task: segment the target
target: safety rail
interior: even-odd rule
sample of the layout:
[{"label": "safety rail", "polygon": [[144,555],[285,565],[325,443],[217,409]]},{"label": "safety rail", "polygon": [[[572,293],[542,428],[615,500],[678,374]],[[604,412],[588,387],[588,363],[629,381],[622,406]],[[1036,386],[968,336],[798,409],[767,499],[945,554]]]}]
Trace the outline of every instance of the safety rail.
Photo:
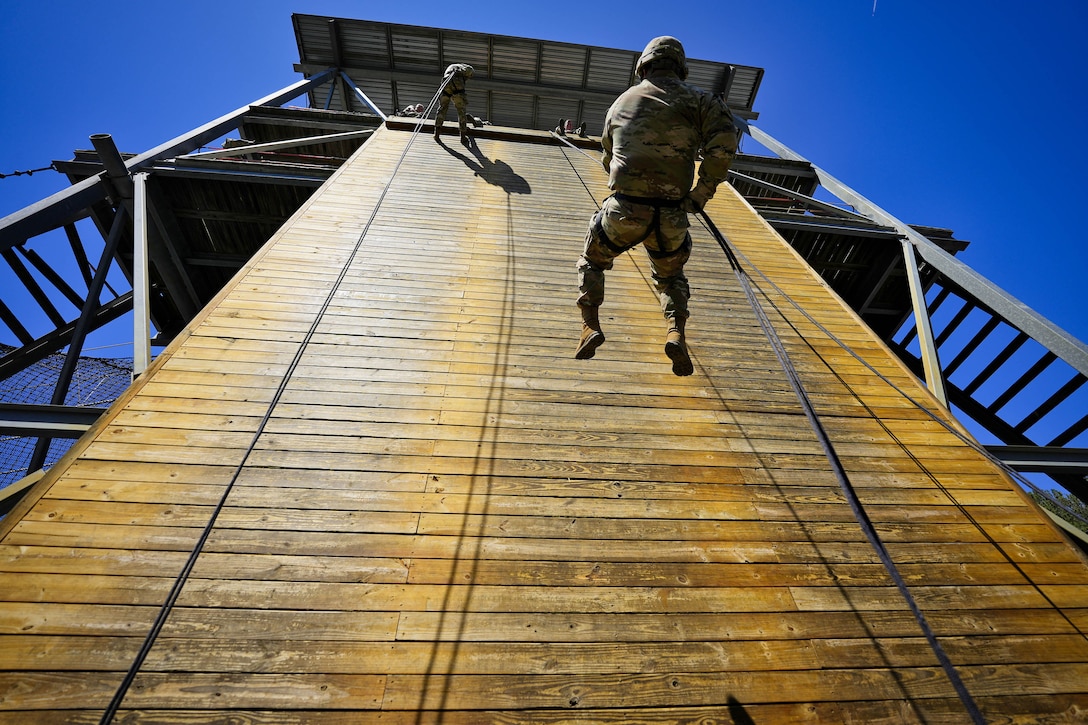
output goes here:
[{"label": "safety rail", "polygon": [[[952,256],[965,245],[942,230],[907,226],[758,128],[741,121],[747,134],[788,163],[777,166],[737,163],[731,180],[768,222],[786,237],[948,407],[974,422],[1001,443],[988,448],[1020,472],[1043,472],[1081,500],[1088,500],[1085,446],[1088,442],[1088,347]],[[845,204],[841,207],[813,198],[821,188]],[[914,290],[904,282],[914,274],[920,283]],[[1033,456],[1022,455],[1025,448],[1036,450]]]}]

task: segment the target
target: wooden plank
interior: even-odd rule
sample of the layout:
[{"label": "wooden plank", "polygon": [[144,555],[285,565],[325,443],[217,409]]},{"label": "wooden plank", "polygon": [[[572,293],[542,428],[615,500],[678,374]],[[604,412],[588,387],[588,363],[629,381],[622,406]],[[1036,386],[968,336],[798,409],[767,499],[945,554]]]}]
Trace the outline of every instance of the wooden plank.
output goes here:
[{"label": "wooden plank", "polygon": [[[224,709],[282,705],[297,707],[356,709],[377,709],[381,703],[386,678],[363,675],[274,675],[246,674],[187,675],[184,679],[169,675],[147,674],[138,677],[126,699],[129,707],[183,707],[204,704],[211,695],[220,711]],[[5,701],[11,709],[95,708],[101,714],[112,696],[122,675],[111,673],[75,672],[55,673],[0,673],[0,693],[5,693]]]},{"label": "wooden plank", "polygon": [[[514,679],[500,676],[444,675],[436,686],[435,677],[391,675],[386,683],[385,706],[391,709],[418,708],[418,692],[427,695],[422,708],[468,708],[486,701],[491,707],[514,708],[603,707],[609,705],[628,707],[674,705],[726,707],[731,699],[743,702],[796,702],[821,701],[833,689],[836,700],[898,700],[902,698],[950,697],[954,693],[938,668],[889,669],[727,674],[657,674],[589,677],[535,676]],[[1025,686],[1026,695],[1065,691],[1088,673],[1085,665],[1061,665],[997,666],[982,668],[964,668],[966,684],[981,695],[1000,695],[1030,674],[1034,684]]]},{"label": "wooden plank", "polygon": [[[961,722],[966,716],[962,703],[956,698],[930,698],[914,700],[784,704],[743,703],[735,699],[717,711],[727,712],[735,722],[776,723],[825,722],[829,723],[858,722],[891,725],[910,723]],[[524,722],[525,714],[520,710],[404,711],[264,710],[233,710],[231,714],[242,722],[258,722],[273,725],[425,725],[467,725],[484,722],[500,725]],[[532,710],[532,721],[544,725],[568,725],[581,722],[592,722],[604,725],[625,725],[632,722],[651,723],[699,722],[708,716],[705,708],[646,708],[572,709],[568,708]],[[1033,713],[1040,717],[1050,717],[1056,722],[1074,722],[1088,702],[1088,696],[1048,696],[987,697],[979,700],[985,717],[995,719],[1018,713]],[[206,709],[132,710],[121,708],[118,717],[135,719],[142,722],[190,724],[215,722],[220,712]],[[0,722],[25,723],[28,715],[44,725],[96,725],[100,720],[91,713],[58,710],[11,713],[12,720],[0,713]]]}]

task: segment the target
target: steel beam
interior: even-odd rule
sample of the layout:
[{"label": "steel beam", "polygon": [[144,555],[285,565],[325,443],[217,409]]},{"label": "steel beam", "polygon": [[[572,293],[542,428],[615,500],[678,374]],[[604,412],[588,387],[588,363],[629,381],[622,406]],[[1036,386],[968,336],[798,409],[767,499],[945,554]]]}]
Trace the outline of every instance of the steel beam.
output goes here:
[{"label": "steel beam", "polygon": [[[184,241],[185,237],[170,209],[169,204],[158,187],[158,183],[145,183],[145,209],[154,225],[153,232],[158,243],[149,248],[150,257],[166,283],[171,293],[170,297],[182,317],[187,320],[192,319],[203,306],[184,261],[189,249],[179,249],[179,244]],[[169,275],[162,274],[161,265],[166,265],[171,271]]]},{"label": "steel beam", "polygon": [[8,264],[17,277],[55,327],[63,324],[64,319],[52,301],[36,281],[22,262],[16,255],[13,247],[2,250],[0,254]]},{"label": "steel beam", "polygon": [[148,173],[139,171],[133,177],[135,189],[134,209],[133,290],[133,339],[134,355],[133,378],[142,374],[150,364],[150,315],[148,261],[148,224],[146,202],[146,184]]},{"label": "steel beam", "polygon": [[7,305],[0,299],[0,319],[16,337],[23,346],[32,343],[34,339],[33,337]]},{"label": "steel beam", "polygon": [[[74,328],[71,342],[56,381],[50,403],[54,406],[63,406],[79,361],[87,334],[91,331],[93,314],[99,304],[100,294],[113,259],[116,253],[125,224],[126,214],[122,212],[117,215],[102,252],[97,269],[90,286],[79,317]],[[28,473],[43,467],[53,437],[44,434],[37,441],[27,469]]]},{"label": "steel beam", "polygon": [[370,137],[374,132],[373,128],[364,130],[307,137],[303,137],[281,141],[232,147],[234,148],[188,154],[177,158],[182,159],[210,159],[240,156],[255,153],[261,153],[286,148],[296,148],[323,143]]},{"label": "steel beam", "polygon": [[821,210],[838,217],[856,220],[871,225],[873,221],[864,216],[843,208],[817,200],[810,196],[801,193],[730,169],[729,176],[771,191],[777,192],[797,201],[807,207]]},{"label": "steel beam", "polygon": [[1001,323],[1000,319],[991,315],[989,318],[975,334],[963,347],[957,355],[945,367],[946,377],[951,377],[954,373],[997,328]]},{"label": "steel beam", "polygon": [[36,252],[23,246],[18,246],[13,248],[19,252],[41,275],[53,285],[56,290],[78,309],[82,309],[84,301],[66,281]]},{"label": "steel beam", "polygon": [[89,287],[91,283],[93,272],[86,254],[86,251],[77,229],[74,224],[66,224],[64,229],[69,242],[69,246],[78,265],[85,287]]},{"label": "steel beam", "polygon": [[1014,470],[1022,472],[1035,472],[1066,475],[1071,474],[1088,476],[1088,448],[1070,448],[1041,446],[989,445],[984,447],[993,455]]},{"label": "steel beam", "polygon": [[801,215],[779,214],[768,212],[761,212],[760,216],[773,226],[788,229],[803,231],[824,232],[837,235],[858,237],[878,242],[894,242],[900,238],[899,232],[883,227],[872,226],[872,222],[867,220],[868,226],[863,227],[851,225],[844,220]]},{"label": "steel beam", "polygon": [[[182,316],[188,319],[192,318],[200,308],[199,300],[178,255],[173,248],[165,228],[161,225],[154,205],[149,197],[145,195],[144,210],[155,223],[154,231],[158,233],[157,238],[161,243],[147,245],[149,257],[172,300]],[[134,185],[122,158],[109,134],[94,134],[91,140],[105,169],[107,178],[118,191],[122,207],[135,219],[134,202]]]},{"label": "steel beam", "polygon": [[87,216],[87,210],[90,206],[107,198],[110,189],[100,176],[93,176],[48,197],[0,219],[0,249],[6,249],[25,242],[26,240],[65,225],[73,223]]},{"label": "steel beam", "polygon": [[927,386],[930,390],[947,409],[948,399],[933,333],[929,312],[926,306],[925,294],[919,274],[913,248],[908,240],[902,240],[905,267],[918,336],[922,363]]},{"label": "steel beam", "polygon": [[[27,342],[23,346],[0,359],[0,380],[4,380],[35,363],[58,351],[68,344],[73,337],[76,322],[71,322],[50,332],[42,337]],[[93,329],[97,329],[121,317],[131,309],[132,301],[132,293],[128,292],[97,308],[94,313],[94,322]]]},{"label": "steel beam", "polygon": [[[196,165],[194,160],[179,158],[174,165],[159,164],[149,168],[158,176],[186,177],[192,179],[200,178],[217,181],[237,181],[243,183],[255,183],[277,185],[311,187],[317,188],[329,178],[335,169],[331,167],[314,167],[305,169],[293,168],[288,172],[269,165],[262,166],[255,163],[246,164],[244,168],[212,167],[213,163],[231,164],[231,161],[213,162],[202,162],[207,165]],[[195,164],[190,166],[191,161]]]},{"label": "steel beam", "polygon": [[324,68],[306,80],[300,81],[208,123],[162,144],[127,161],[126,165],[130,172],[143,167],[154,160],[176,156],[190,152],[238,127],[243,119],[252,107],[269,106],[278,106],[291,100],[328,81],[336,70],[332,68]]},{"label": "steel beam", "polygon": [[[0,403],[0,435],[21,437],[78,438],[105,412],[106,408],[79,406],[17,404],[8,403]],[[32,469],[36,471],[39,466]]]},{"label": "steel beam", "polygon": [[371,100],[354,82],[342,69],[339,74],[353,91],[365,105],[373,111],[384,122],[387,118],[386,114],[375,104]]}]

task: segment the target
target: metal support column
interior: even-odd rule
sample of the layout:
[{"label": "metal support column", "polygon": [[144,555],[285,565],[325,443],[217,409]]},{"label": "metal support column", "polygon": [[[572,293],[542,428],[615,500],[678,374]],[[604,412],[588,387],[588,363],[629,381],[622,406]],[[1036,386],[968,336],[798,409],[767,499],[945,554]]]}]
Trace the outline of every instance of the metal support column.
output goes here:
[{"label": "metal support column", "polygon": [[351,79],[346,73],[340,70],[340,75],[345,81],[354,93],[362,100],[364,104],[372,110],[383,122],[387,120],[387,116],[376,106]]},{"label": "metal support column", "polygon": [[[82,353],[83,345],[87,335],[91,330],[94,316],[100,307],[100,295],[113,260],[128,217],[123,207],[118,212],[108,236],[97,268],[88,288],[88,293],[79,317],[75,325],[71,340],[51,398],[51,406],[63,406]],[[27,476],[44,466],[53,436],[39,436],[27,468]]]},{"label": "metal support column", "polygon": [[146,190],[147,172],[137,172],[133,177],[135,192],[134,196],[133,303],[133,322],[134,326],[133,339],[134,351],[133,374],[134,378],[143,373],[150,364],[150,315],[148,269],[148,260],[147,195]]},{"label": "metal support column", "polygon": [[914,313],[923,367],[928,388],[947,409],[949,405],[925,297],[925,291],[922,285],[913,246],[909,240],[902,238],[904,260]]}]

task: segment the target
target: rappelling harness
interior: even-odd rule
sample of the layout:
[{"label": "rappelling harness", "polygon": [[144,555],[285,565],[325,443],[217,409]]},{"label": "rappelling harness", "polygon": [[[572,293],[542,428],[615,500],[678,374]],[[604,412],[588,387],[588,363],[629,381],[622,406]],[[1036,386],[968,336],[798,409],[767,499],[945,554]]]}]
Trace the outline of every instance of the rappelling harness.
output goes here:
[{"label": "rappelling harness", "polygon": [[664,251],[664,241],[660,228],[660,209],[665,208],[681,208],[682,200],[636,196],[615,192],[611,196],[621,201],[653,207],[653,218],[645,234],[637,240],[626,245],[617,244],[605,232],[602,221],[603,211],[599,209],[592,219],[592,229],[604,246],[618,256],[642,243],[654,233],[659,249],[646,248],[647,254],[655,260],[668,259],[691,249],[692,245],[690,234],[685,235],[684,241],[676,250]]}]

